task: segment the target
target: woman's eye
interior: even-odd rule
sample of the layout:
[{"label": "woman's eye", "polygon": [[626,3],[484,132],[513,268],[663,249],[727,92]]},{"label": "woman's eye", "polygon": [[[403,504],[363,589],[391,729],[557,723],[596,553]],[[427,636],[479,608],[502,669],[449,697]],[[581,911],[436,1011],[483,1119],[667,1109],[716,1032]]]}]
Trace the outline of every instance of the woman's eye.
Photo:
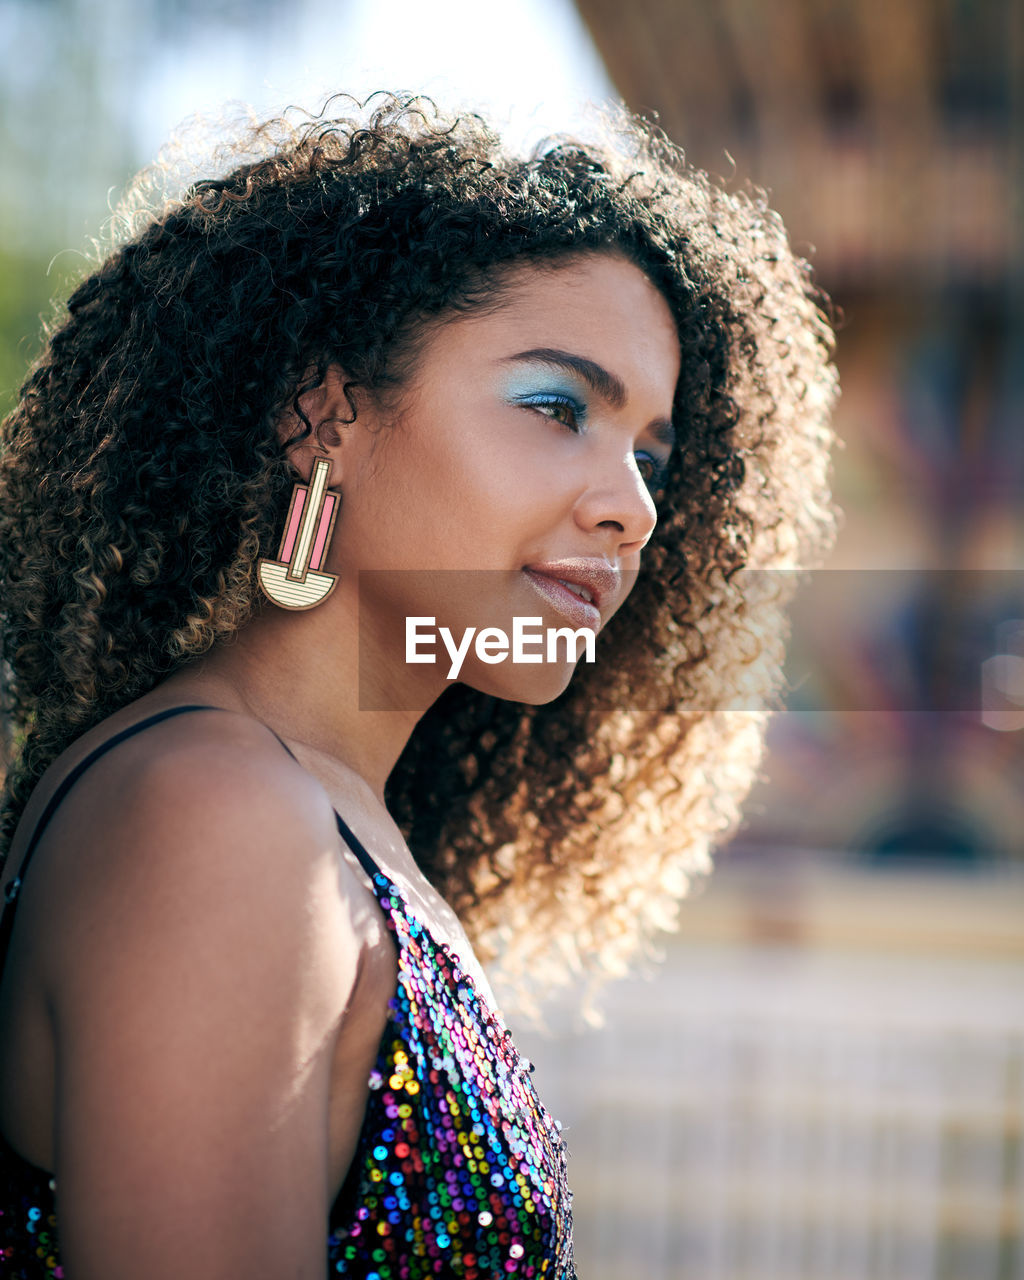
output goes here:
[{"label": "woman's eye", "polygon": [[585,409],[574,400],[559,396],[547,396],[542,398],[532,399],[525,402],[528,407],[538,410],[551,419],[564,425],[577,432],[581,430],[585,416]]},{"label": "woman's eye", "polygon": [[647,454],[639,453],[634,455],[642,478],[652,494],[657,494],[663,491],[665,481],[667,477],[668,466]]}]

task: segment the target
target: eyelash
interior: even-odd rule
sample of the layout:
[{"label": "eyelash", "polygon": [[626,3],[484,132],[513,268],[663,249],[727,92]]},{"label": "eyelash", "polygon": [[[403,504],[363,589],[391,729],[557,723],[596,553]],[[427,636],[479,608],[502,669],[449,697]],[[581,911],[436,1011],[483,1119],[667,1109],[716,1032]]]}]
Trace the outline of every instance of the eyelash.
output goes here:
[{"label": "eyelash", "polygon": [[[542,397],[532,397],[519,402],[526,407],[543,412],[547,408],[566,409],[570,410],[577,425],[572,425],[567,422],[561,423],[576,434],[581,434],[582,425],[586,418],[586,407],[567,395],[549,394]],[[643,478],[650,492],[658,496],[663,490],[669,468],[667,463],[664,463],[645,451],[635,456],[640,460],[645,459],[651,464],[651,473]],[[563,421],[552,414],[543,414],[557,423]]]}]

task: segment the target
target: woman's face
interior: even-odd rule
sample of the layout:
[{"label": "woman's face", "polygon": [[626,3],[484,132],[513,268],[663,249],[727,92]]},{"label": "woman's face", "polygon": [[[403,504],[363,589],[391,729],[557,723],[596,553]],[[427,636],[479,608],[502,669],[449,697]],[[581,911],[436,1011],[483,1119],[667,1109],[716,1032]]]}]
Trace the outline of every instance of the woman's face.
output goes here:
[{"label": "woman's face", "polygon": [[[417,664],[417,672],[446,685],[451,662],[439,628],[461,643],[468,628],[498,627],[512,639],[515,618],[540,618],[542,628],[591,626],[598,632],[630,592],[657,516],[652,494],[671,451],[671,414],[681,355],[674,321],[664,297],[635,265],[617,256],[596,253],[552,268],[527,265],[516,271],[497,311],[446,321],[433,332],[400,403],[397,420],[355,389],[357,416],[353,426],[337,427],[340,444],[329,452],[342,464],[331,477],[343,496],[326,569],[351,584],[358,576],[359,635],[403,662],[408,655],[408,617],[434,618],[435,625],[418,624],[421,634],[435,637],[418,651],[437,655],[435,665]],[[557,661],[487,663],[470,642],[458,678],[485,693],[526,702],[547,702],[563,690],[575,666],[562,644]],[[596,600],[596,610],[555,581],[560,576],[579,580]]]}]

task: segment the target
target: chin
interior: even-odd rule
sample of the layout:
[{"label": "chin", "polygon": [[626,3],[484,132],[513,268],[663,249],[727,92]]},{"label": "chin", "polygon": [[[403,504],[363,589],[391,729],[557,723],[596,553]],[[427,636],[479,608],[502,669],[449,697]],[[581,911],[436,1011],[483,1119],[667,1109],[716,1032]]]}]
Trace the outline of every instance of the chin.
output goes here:
[{"label": "chin", "polygon": [[552,702],[564,693],[575,673],[575,664],[542,664],[538,665],[509,665],[505,667],[493,667],[462,674],[461,681],[481,693],[503,700],[538,706]]}]

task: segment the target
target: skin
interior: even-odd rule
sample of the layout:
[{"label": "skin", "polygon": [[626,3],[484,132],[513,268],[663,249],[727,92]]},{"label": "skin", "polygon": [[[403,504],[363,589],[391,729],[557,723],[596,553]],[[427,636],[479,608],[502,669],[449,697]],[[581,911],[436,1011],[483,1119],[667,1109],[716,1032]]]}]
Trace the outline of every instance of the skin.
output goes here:
[{"label": "skin", "polygon": [[[458,920],[421,874],[382,801],[386,780],[417,721],[447,685],[447,666],[404,663],[404,615],[429,615],[459,634],[465,626],[510,625],[516,613],[566,625],[525,579],[523,565],[572,556],[599,557],[622,570],[621,590],[603,609],[605,622],[628,595],[657,515],[644,475],[669,452],[653,424],[670,416],[681,356],[671,315],[661,294],[634,265],[616,256],[595,254],[550,268],[519,268],[496,312],[444,322],[433,333],[396,413],[357,387],[353,424],[339,368],[302,404],[317,433],[290,453],[297,475],[308,481],[316,456],[331,458],[331,486],[343,496],[325,569],[340,576],[333,594],[308,613],[267,607],[241,632],[84,735],[51,767],[30,800],[12,846],[7,875],[15,875],[29,834],[60,780],[99,742],[160,709],[195,702],[222,708],[165,721],[103,756],[64,798],[37,849],[21,900],[0,1001],[0,1129],[18,1151],[57,1176],[66,1272],[74,1280],[177,1276],[322,1277],[324,1222],[351,1160],[366,1102],[366,1084],[396,980],[396,953],[365,875],[338,836],[333,811],[339,811],[439,940],[447,942],[493,1001]],[[546,702],[566,688],[573,663],[489,665],[469,657],[460,678],[485,692],[526,702]],[[615,405],[563,372],[508,358],[538,348],[558,348],[595,361],[624,383],[626,399]],[[572,411],[553,402],[552,387],[586,401],[585,431],[573,431]],[[268,729],[282,736],[299,760],[290,759]]]},{"label": "skin", "polygon": [[[669,416],[681,358],[674,323],[662,295],[634,265],[615,256],[595,255],[553,273],[527,268],[498,314],[449,322],[434,335],[399,421],[356,391],[358,414],[352,427],[332,425],[352,415],[342,392],[344,372],[331,370],[325,391],[304,407],[337,443],[294,449],[297,473],[308,481],[315,456],[331,458],[331,486],[343,494],[326,568],[340,580],[324,604],[301,614],[271,608],[203,662],[202,677],[229,685],[261,721],[345,764],[367,781],[378,798],[416,723],[446,686],[446,667],[404,663],[404,632],[395,622],[408,612],[436,617],[454,630],[494,621],[510,627],[512,614],[535,615],[546,609],[520,572],[522,565],[572,555],[600,556],[623,570],[623,589],[604,620],[620,607],[635,579],[641,552],[656,525],[656,509],[633,455],[641,448],[663,459],[669,452],[647,429],[651,422]],[[500,362],[514,352],[551,346],[585,354],[622,378],[629,392],[628,404],[615,412],[593,396],[590,433],[578,437],[544,411],[505,404],[502,392],[510,371]],[[573,668],[512,664],[499,668],[468,661],[461,678],[478,689],[523,701],[549,701],[564,689]],[[428,570],[463,570],[455,576],[399,574],[360,593],[360,570]],[[351,675],[361,669],[364,703],[377,696],[395,710],[361,711],[358,682]],[[546,623],[564,625],[565,620],[548,607]],[[289,671],[288,689],[281,689],[279,672]]]}]

